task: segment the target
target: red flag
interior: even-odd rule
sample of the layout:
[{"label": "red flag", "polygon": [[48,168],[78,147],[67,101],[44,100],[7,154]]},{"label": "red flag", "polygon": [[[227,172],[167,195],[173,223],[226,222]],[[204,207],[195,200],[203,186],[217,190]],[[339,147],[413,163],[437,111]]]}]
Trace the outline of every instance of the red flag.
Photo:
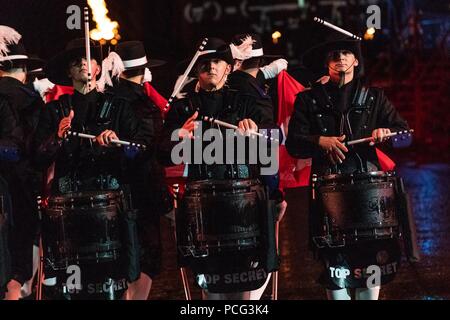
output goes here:
[{"label": "red flag", "polygon": [[73,87],[69,86],[67,86],[55,85],[54,87],[45,94],[45,101],[48,103],[55,100],[60,99],[58,98],[62,95],[69,94],[73,94],[74,90]]},{"label": "red flag", "polygon": [[158,108],[165,113],[166,113],[170,110],[169,109],[165,110],[165,107],[167,103],[167,99],[166,99],[156,91],[156,90],[149,82],[145,82],[144,84],[144,88],[147,95]]},{"label": "red flag", "polygon": [[[311,169],[311,159],[296,159],[290,156],[287,151],[283,141],[279,148],[279,163],[280,185],[280,189],[288,188],[292,188],[309,185]],[[278,76],[278,125],[286,138],[288,131],[289,121],[294,109],[294,104],[297,94],[303,91],[305,88],[285,71],[282,71]]]},{"label": "red flag", "polygon": [[394,161],[387,156],[387,155],[377,148],[376,147],[376,152],[382,171],[390,171],[394,170],[396,165]]}]

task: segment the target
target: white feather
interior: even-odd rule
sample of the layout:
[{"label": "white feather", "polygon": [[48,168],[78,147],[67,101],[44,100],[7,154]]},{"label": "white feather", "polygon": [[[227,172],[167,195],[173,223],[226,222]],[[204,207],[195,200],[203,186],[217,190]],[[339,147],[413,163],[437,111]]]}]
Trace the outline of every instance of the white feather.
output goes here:
[{"label": "white feather", "polygon": [[152,80],[152,75],[151,71],[147,68],[145,68],[145,72],[144,77],[142,83],[149,82],[153,81]]},{"label": "white feather", "polygon": [[125,69],[124,65],[122,60],[118,54],[114,52],[110,52],[107,58],[104,59],[102,63],[102,73],[100,78],[97,82],[97,88],[100,92],[104,91],[106,85],[113,86],[112,78],[114,77],[118,78]]},{"label": "white feather", "polygon": [[252,56],[253,43],[255,42],[250,35],[243,39],[241,44],[237,46],[234,43],[230,44],[230,46],[232,53],[234,59],[243,60],[245,60],[251,58]]},{"label": "white feather", "polygon": [[21,38],[22,36],[14,29],[10,27],[6,26],[0,25],[0,56],[4,56],[9,52],[8,45],[13,44],[17,44]]}]

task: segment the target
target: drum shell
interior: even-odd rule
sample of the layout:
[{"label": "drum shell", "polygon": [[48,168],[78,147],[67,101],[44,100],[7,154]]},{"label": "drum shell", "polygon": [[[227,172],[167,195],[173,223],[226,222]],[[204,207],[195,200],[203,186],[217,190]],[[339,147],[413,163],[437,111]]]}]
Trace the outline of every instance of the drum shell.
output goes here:
[{"label": "drum shell", "polygon": [[189,248],[197,250],[208,250],[208,252],[227,250],[238,250],[246,248],[254,248],[258,246],[258,239],[261,234],[261,210],[262,202],[265,198],[264,190],[259,181],[253,180],[231,181],[203,181],[187,184],[180,208],[177,212],[177,238],[178,248],[186,255]]},{"label": "drum shell", "polygon": [[120,254],[121,242],[121,230],[123,206],[123,198],[121,193],[105,191],[103,192],[91,192],[63,195],[50,198],[43,218],[43,236],[45,255],[48,262],[56,269],[63,269],[72,264],[98,263],[117,260]]},{"label": "drum shell", "polygon": [[387,238],[397,237],[399,222],[397,212],[397,202],[396,179],[393,174],[380,172],[356,175],[336,175],[320,178],[314,186],[315,192],[316,209],[322,223],[322,236],[328,236],[333,240],[351,242],[368,239]]}]

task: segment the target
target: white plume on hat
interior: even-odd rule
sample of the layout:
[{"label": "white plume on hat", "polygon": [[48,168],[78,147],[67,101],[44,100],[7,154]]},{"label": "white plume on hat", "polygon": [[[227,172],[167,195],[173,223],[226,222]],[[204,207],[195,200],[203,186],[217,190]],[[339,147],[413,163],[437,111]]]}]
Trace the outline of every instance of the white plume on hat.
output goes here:
[{"label": "white plume on hat", "polygon": [[121,58],[118,54],[114,52],[110,52],[107,58],[104,59],[102,63],[102,73],[100,78],[97,82],[97,89],[102,92],[105,88],[106,84],[110,86],[113,86],[112,80],[113,76],[118,78],[125,69],[123,62]]},{"label": "white plume on hat", "polygon": [[16,30],[10,27],[6,26],[0,25],[0,54],[1,56],[5,56],[9,51],[9,50],[7,46],[10,44],[17,44],[22,37]]},{"label": "white plume on hat", "polygon": [[242,39],[241,38],[242,42],[240,45],[236,46],[235,44],[231,43],[230,46],[233,58],[235,59],[242,60],[246,60],[252,57],[252,53],[253,45],[254,41],[251,36],[247,36],[246,38]]}]

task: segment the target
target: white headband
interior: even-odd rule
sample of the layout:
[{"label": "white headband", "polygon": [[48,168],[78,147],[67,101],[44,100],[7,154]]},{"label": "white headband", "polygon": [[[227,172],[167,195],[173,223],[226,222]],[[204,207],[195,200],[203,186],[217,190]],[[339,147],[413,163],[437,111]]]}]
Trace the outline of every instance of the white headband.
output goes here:
[{"label": "white headband", "polygon": [[9,56],[0,57],[0,61],[19,60],[17,59],[28,59],[28,56],[24,55],[11,55]]},{"label": "white headband", "polygon": [[253,49],[252,52],[252,57],[257,57],[262,56],[264,55],[263,50],[262,48],[258,49]]},{"label": "white headband", "polygon": [[144,56],[144,57],[136,59],[130,60],[123,60],[123,64],[126,69],[138,66],[142,66],[146,64],[147,64],[148,61],[146,56]]}]

